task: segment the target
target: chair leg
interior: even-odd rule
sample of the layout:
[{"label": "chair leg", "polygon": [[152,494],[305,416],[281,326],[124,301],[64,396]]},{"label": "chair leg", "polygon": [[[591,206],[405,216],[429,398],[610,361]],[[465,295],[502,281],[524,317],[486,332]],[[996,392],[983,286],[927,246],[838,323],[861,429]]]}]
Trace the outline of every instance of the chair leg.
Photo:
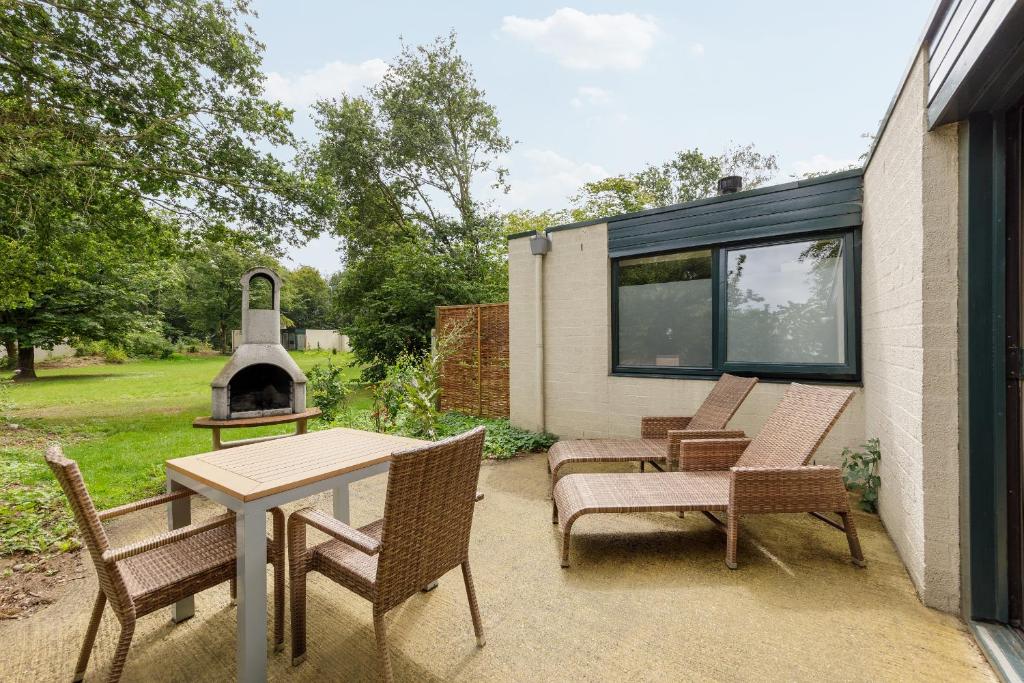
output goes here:
[{"label": "chair leg", "polygon": [[380,666],[380,680],[390,683],[394,680],[388,649],[385,617],[385,613],[375,606],[373,614],[374,626],[377,647]]},{"label": "chair leg", "polygon": [[567,568],[570,566],[569,561],[570,543],[571,535],[570,537],[572,522],[570,522],[563,531],[561,559],[561,568]]},{"label": "chair leg", "polygon": [[467,558],[461,565],[466,588],[469,605],[473,622],[478,647],[483,647],[486,643],[481,617],[469,562]]},{"label": "chair leg", "polygon": [[269,510],[272,518],[272,536],[275,548],[272,560],[273,565],[274,597],[274,652],[281,652],[284,648],[284,602],[285,576],[285,519],[283,511],[279,508],[273,508]]},{"label": "chair leg", "polygon": [[298,666],[305,660],[306,652],[306,586],[307,574],[303,567],[300,572],[293,561],[289,579],[290,601],[292,666]]},{"label": "chair leg", "polygon": [[91,616],[76,668],[75,675],[73,681],[77,683],[81,682],[84,678],[100,623],[105,606],[106,600],[105,594],[101,588],[96,598]]},{"label": "chair leg", "polygon": [[865,567],[866,565],[860,545],[852,515],[849,511],[845,512],[837,512],[842,519],[853,563],[859,567]]},{"label": "chair leg", "polygon": [[107,678],[108,683],[116,683],[120,680],[134,632],[135,622],[133,620],[121,625],[122,627],[111,668]]},{"label": "chair leg", "polygon": [[237,603],[237,579],[233,577],[230,580],[230,596],[231,604],[233,605]]},{"label": "chair leg", "polygon": [[557,503],[552,498],[552,524],[558,524],[558,514]]},{"label": "chair leg", "polygon": [[737,569],[737,539],[739,531],[739,521],[740,515],[732,510],[727,511],[727,522],[726,526],[727,538],[727,542],[726,565],[731,569]]}]

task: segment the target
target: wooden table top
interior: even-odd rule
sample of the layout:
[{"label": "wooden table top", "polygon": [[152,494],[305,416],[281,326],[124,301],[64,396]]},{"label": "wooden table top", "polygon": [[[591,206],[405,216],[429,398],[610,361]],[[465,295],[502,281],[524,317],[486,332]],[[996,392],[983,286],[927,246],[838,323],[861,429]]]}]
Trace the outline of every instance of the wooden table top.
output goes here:
[{"label": "wooden table top", "polygon": [[259,443],[255,443],[166,461],[166,467],[245,502],[391,460],[394,453],[427,445],[432,442],[404,437],[345,428],[336,428]]}]

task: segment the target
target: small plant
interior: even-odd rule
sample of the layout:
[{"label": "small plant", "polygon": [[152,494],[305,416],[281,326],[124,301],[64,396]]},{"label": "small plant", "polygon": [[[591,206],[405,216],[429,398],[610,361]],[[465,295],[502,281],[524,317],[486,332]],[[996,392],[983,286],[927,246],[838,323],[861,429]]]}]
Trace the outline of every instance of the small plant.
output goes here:
[{"label": "small plant", "polygon": [[77,548],[76,527],[63,495],[55,482],[51,479],[45,483],[27,485],[19,483],[46,466],[41,464],[13,460],[0,463],[0,549],[0,556],[8,556],[17,553],[38,553],[52,550],[65,551]]},{"label": "small plant", "polygon": [[860,493],[860,507],[867,512],[877,512],[878,506],[878,494],[881,483],[878,468],[881,457],[879,440],[874,437],[861,446],[862,450],[855,451],[845,447],[842,452],[843,460],[842,465],[844,482],[848,490]]},{"label": "small plant", "polygon": [[314,405],[319,408],[323,419],[332,422],[346,406],[351,390],[349,383],[343,376],[343,368],[333,364],[329,357],[326,363],[318,365],[311,369],[308,374],[308,379],[311,392],[311,399]]}]

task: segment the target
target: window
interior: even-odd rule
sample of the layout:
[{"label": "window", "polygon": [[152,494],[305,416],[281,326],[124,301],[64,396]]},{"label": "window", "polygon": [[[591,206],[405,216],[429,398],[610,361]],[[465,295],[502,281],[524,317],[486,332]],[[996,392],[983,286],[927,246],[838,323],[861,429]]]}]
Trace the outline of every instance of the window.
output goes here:
[{"label": "window", "polygon": [[619,346],[619,365],[626,367],[685,367],[710,368],[712,364],[712,253],[709,249],[668,255],[627,259],[619,262],[619,314],[618,324]]},{"label": "window", "polygon": [[723,372],[750,372],[765,377],[794,378],[857,379],[856,342],[854,232],[844,234],[737,245],[725,245],[652,256],[624,258],[613,262],[613,371],[631,374],[717,375]]}]

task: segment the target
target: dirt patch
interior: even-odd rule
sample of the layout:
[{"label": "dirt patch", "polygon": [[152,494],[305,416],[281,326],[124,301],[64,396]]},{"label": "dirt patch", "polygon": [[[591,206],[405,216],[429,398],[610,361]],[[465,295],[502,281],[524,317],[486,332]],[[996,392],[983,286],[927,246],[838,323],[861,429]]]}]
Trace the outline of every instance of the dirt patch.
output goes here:
[{"label": "dirt patch", "polygon": [[85,440],[84,435],[67,432],[44,429],[16,423],[0,424],[0,447],[9,448],[42,449],[51,442],[59,441],[65,444]]},{"label": "dirt patch", "polygon": [[99,365],[105,364],[103,356],[68,356],[70,357],[56,358],[36,363],[36,368],[49,369],[75,368]]},{"label": "dirt patch", "polygon": [[47,555],[22,555],[0,559],[0,619],[21,619],[39,611],[57,600],[77,583],[87,577],[81,550]]}]

